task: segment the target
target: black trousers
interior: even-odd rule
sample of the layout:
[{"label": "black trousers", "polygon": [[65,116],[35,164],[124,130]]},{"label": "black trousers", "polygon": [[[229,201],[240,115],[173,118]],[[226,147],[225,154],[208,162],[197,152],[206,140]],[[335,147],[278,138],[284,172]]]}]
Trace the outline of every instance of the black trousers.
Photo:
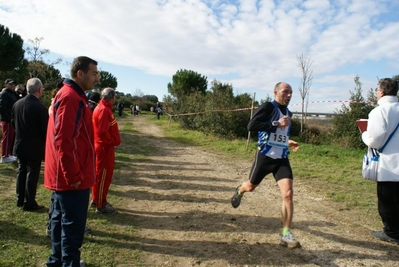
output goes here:
[{"label": "black trousers", "polygon": [[41,160],[30,160],[18,158],[18,170],[16,180],[16,188],[17,202],[17,206],[22,206],[28,209],[37,205],[36,199],[36,195],[38,182],[41,166]]},{"label": "black trousers", "polygon": [[392,238],[399,239],[399,182],[377,182],[378,209],[381,218],[384,226],[384,231],[388,236]]}]

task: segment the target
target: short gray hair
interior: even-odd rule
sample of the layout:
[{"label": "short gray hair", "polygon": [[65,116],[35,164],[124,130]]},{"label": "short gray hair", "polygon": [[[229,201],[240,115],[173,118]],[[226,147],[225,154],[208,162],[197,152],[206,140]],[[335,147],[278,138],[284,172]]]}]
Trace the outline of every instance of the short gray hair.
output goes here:
[{"label": "short gray hair", "polygon": [[114,89],[110,87],[106,87],[108,88],[104,88],[101,92],[101,98],[107,100],[112,99],[116,94]]},{"label": "short gray hair", "polygon": [[38,78],[32,78],[27,81],[27,89],[28,93],[33,94],[39,92],[40,88],[44,87],[40,79]]}]

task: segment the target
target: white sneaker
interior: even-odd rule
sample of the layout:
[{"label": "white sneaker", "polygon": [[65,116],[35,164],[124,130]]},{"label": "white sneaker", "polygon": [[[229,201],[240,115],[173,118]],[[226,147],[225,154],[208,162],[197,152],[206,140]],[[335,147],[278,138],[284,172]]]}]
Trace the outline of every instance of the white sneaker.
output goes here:
[{"label": "white sneaker", "polygon": [[8,156],[16,161],[19,159],[15,156],[11,155]]},{"label": "white sneaker", "polygon": [[14,162],[17,160],[15,159],[10,156],[6,157],[4,157],[1,159],[1,163],[9,163]]},{"label": "white sneaker", "polygon": [[299,242],[296,240],[291,232],[288,232],[286,235],[281,237],[280,244],[282,246],[290,248],[297,248],[301,247],[300,242]]}]

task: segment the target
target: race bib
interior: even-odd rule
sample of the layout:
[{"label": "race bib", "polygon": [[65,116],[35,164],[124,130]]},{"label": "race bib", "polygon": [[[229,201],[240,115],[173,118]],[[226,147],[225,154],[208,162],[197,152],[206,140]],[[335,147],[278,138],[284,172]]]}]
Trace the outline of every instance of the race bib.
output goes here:
[{"label": "race bib", "polygon": [[289,136],[282,134],[274,133],[270,133],[267,143],[267,144],[271,146],[284,147],[288,147]]}]

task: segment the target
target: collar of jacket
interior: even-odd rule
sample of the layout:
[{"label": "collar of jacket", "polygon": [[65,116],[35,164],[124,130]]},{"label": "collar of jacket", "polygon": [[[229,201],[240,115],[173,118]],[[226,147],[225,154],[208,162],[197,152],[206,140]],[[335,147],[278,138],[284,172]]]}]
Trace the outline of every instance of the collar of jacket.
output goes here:
[{"label": "collar of jacket", "polygon": [[15,91],[10,88],[6,87],[5,87],[2,89],[6,92],[10,93],[14,93],[15,95]]},{"label": "collar of jacket", "polygon": [[83,90],[76,82],[71,79],[67,78],[65,78],[64,81],[64,83],[70,85],[77,93],[81,95],[85,95],[86,96],[84,91]]},{"label": "collar of jacket", "polygon": [[394,103],[398,102],[398,100],[397,96],[394,96],[386,95],[382,97],[378,100],[378,105],[380,105],[388,103]]},{"label": "collar of jacket", "polygon": [[103,99],[101,99],[101,101],[103,104],[105,106],[111,109],[112,109],[112,107],[113,105],[107,101]]}]

